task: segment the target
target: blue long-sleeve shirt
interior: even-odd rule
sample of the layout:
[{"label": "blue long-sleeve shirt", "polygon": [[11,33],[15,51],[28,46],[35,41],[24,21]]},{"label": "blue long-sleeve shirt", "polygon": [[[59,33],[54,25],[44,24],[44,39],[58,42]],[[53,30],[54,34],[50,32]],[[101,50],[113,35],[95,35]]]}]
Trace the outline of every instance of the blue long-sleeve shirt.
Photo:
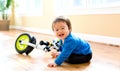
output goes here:
[{"label": "blue long-sleeve shirt", "polygon": [[87,41],[83,40],[77,36],[73,35],[75,34],[70,33],[65,39],[64,42],[61,47],[60,50],[61,51],[60,55],[56,58],[55,62],[57,65],[61,65],[65,60],[66,59],[73,53],[76,54],[81,54],[86,55],[92,53],[89,43]]}]

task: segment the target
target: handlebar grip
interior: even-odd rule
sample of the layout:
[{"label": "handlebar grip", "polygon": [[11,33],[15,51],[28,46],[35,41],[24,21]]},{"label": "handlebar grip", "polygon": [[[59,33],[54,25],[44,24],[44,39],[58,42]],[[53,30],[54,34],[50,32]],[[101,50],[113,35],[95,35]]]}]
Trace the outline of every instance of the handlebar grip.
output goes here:
[{"label": "handlebar grip", "polygon": [[39,44],[41,45],[45,45],[47,46],[51,43],[47,42],[44,42],[42,39]]}]

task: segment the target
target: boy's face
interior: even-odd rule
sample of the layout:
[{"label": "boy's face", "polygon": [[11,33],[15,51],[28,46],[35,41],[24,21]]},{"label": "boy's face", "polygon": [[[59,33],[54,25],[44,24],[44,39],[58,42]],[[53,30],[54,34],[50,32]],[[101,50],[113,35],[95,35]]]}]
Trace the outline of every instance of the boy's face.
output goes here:
[{"label": "boy's face", "polygon": [[56,22],[53,26],[54,32],[57,37],[63,40],[69,35],[70,31],[68,28],[67,24],[64,22]]}]

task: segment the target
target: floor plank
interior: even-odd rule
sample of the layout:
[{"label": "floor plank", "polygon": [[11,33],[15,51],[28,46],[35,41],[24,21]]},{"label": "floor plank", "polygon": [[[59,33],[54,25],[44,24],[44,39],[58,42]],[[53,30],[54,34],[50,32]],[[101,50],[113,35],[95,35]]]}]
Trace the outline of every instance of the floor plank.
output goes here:
[{"label": "floor plank", "polygon": [[[51,68],[47,67],[47,64],[52,61],[55,60],[51,58],[50,53],[51,52],[47,52],[47,53],[43,51],[38,49],[34,49],[30,54],[29,56],[23,55],[18,54],[15,49],[15,42],[16,38],[22,33],[27,31],[15,30],[10,30],[8,31],[0,31],[0,66],[1,70],[6,71],[120,71],[120,47],[105,45],[107,44],[103,44],[92,42],[90,42],[93,52],[93,57],[90,63],[78,64],[73,64],[75,65],[64,63],[63,62],[62,66],[54,68]],[[54,39],[55,39],[55,37],[50,35],[43,34],[31,32],[27,32],[30,33],[36,37],[38,43],[41,40],[46,40],[50,41]]]}]

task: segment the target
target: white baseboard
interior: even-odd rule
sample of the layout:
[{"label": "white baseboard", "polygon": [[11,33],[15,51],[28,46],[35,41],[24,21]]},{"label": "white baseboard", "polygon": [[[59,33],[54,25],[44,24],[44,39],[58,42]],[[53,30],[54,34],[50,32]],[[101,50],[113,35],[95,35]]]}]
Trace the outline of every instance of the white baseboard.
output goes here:
[{"label": "white baseboard", "polygon": [[[105,36],[97,35],[89,34],[75,33],[76,34],[80,36],[82,38],[86,40],[96,42],[108,44],[118,46],[120,46],[120,38],[113,37]],[[23,30],[34,32],[41,33],[45,34],[54,35],[52,31],[53,30],[43,29],[38,29],[29,27],[17,26],[11,26],[11,28]]]},{"label": "white baseboard", "polygon": [[10,26],[11,29],[15,29],[27,31],[40,33],[52,35],[54,35],[53,32],[48,29],[42,29],[30,27],[17,26]]},{"label": "white baseboard", "polygon": [[87,34],[75,33],[78,35],[82,38],[86,40],[96,42],[103,43],[111,45],[120,46],[120,38],[112,37],[107,36],[95,35],[91,34]]}]

